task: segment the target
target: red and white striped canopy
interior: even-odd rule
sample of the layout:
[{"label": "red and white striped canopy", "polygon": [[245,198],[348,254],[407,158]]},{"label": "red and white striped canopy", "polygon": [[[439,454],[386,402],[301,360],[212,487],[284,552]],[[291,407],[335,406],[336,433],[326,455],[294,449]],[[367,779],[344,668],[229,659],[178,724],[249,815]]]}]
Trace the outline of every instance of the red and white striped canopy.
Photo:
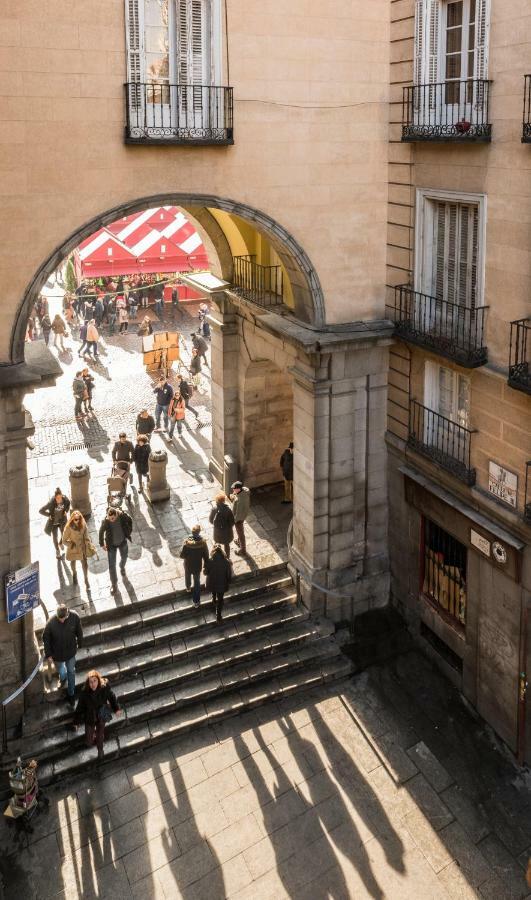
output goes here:
[{"label": "red and white striped canopy", "polygon": [[83,278],[143,273],[150,274],[209,269],[208,257],[200,236],[179,208],[170,206],[149,209],[142,212],[126,216],[104,227],[80,244],[75,252],[77,273]]}]

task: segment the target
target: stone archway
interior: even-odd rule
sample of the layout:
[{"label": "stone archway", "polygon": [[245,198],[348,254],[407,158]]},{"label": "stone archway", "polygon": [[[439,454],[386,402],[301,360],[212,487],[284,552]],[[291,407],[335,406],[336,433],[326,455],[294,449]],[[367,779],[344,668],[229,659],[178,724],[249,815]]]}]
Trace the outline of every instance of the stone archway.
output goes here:
[{"label": "stone archway", "polygon": [[61,264],[68,254],[86,238],[103,226],[123,216],[155,206],[170,204],[181,207],[194,218],[202,234],[206,234],[210,251],[216,250],[220,274],[230,281],[233,273],[228,271],[231,261],[229,257],[227,241],[218,225],[213,228],[213,218],[208,216],[208,208],[218,209],[235,215],[250,223],[268,239],[277,253],[289,276],[293,292],[295,316],[310,327],[321,328],[325,323],[324,297],[318,276],[307,254],[292,235],[281,225],[265,213],[240,202],[212,195],[193,194],[177,192],[169,192],[130,200],[105,211],[81,225],[62,242],[41,264],[29,283],[16,315],[10,343],[10,360],[7,364],[16,365],[24,362],[24,338],[30,310],[47,279]]},{"label": "stone archway", "polygon": [[265,359],[251,362],[244,373],[241,388],[241,404],[240,455],[242,475],[250,488],[278,482],[282,478],[278,462],[283,451],[293,439],[293,393],[291,376],[272,361]]}]

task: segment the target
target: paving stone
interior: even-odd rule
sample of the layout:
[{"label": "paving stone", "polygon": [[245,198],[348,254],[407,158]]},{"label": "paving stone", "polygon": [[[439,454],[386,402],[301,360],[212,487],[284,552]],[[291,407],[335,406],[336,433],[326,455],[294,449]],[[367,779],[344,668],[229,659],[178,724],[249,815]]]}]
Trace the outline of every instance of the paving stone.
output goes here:
[{"label": "paving stone", "polygon": [[482,807],[472,803],[465,793],[459,786],[454,784],[449,787],[440,794],[441,798],[451,811],[474,843],[476,844],[490,832],[490,826],[483,811]]},{"label": "paving stone", "polygon": [[495,835],[490,834],[479,842],[477,846],[489,864],[493,872],[500,880],[504,886],[507,900],[519,900],[528,895],[529,889],[525,879],[525,873],[521,868],[516,860],[509,852],[502,842]]},{"label": "paving stone", "polygon": [[[225,897],[232,897],[252,882],[252,877],[241,854],[224,863],[221,874],[222,888]],[[219,895],[220,881],[219,869],[215,869],[184,890],[183,894],[184,900],[214,900]]]},{"label": "paving stone", "polygon": [[209,838],[209,844],[214,854],[222,865],[223,864],[263,839],[263,832],[253,814],[249,814],[238,821],[228,826]]},{"label": "paving stone", "polygon": [[[130,789],[129,781],[125,772],[121,771],[116,774],[104,779],[103,781],[93,783],[90,787],[78,790],[77,797],[80,812],[82,816],[86,816],[91,812],[128,793]],[[94,755],[94,749],[91,754]]]},{"label": "paving stone", "polygon": [[451,822],[453,818],[452,814],[444,804],[436,793],[421,773],[407,782],[406,789],[436,830],[440,830]]},{"label": "paving stone", "polygon": [[[157,879],[162,886],[166,897],[176,897],[188,886],[198,881],[209,872],[217,868],[217,863],[206,841],[192,848],[181,856],[157,870]],[[223,879],[221,869],[219,873],[212,897],[223,897]]]},{"label": "paving stone", "polygon": [[460,824],[454,821],[439,832],[441,838],[452,855],[459,865],[462,872],[470,884],[476,887],[488,879],[493,873],[488,861],[468,836]]},{"label": "paving stone", "polygon": [[423,854],[434,871],[438,873],[453,861],[454,855],[449,850],[439,832],[436,831],[422,813],[417,810],[405,816],[405,825],[415,844]]},{"label": "paving stone", "polygon": [[422,740],[414,746],[407,750],[408,755],[429,782],[435,791],[439,793],[449,787],[453,783],[453,779],[427,747]]},{"label": "paving stone", "polygon": [[161,834],[142,844],[132,852],[123,857],[123,863],[129,882],[133,884],[180,856],[182,852],[172,829],[168,829]]}]

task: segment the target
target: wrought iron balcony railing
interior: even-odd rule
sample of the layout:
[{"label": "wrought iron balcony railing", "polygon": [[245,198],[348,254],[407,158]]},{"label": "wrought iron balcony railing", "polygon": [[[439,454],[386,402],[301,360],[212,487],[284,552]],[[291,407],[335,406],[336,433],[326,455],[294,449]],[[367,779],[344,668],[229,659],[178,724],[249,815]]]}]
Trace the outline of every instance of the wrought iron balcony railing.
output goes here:
[{"label": "wrought iron balcony railing", "polygon": [[471,79],[462,81],[453,80],[444,82],[407,86],[403,88],[402,141],[473,142],[487,142],[491,140],[492,125],[489,121],[489,90],[490,84],[489,80]]},{"label": "wrought iron balcony railing", "polygon": [[125,142],[133,144],[196,144],[221,145],[233,144],[233,89],[229,87],[205,85],[130,82],[125,84],[126,106]]},{"label": "wrought iron balcony railing", "polygon": [[531,522],[531,460],[526,463],[525,495],[524,504],[524,517],[527,521]]},{"label": "wrought iron balcony railing", "polygon": [[415,291],[406,285],[400,285],[395,288],[395,301],[394,314],[396,335],[407,341],[434,351],[444,357],[454,360],[464,367],[473,368],[483,365],[487,362],[487,349],[484,343],[486,311],[488,307],[468,308]]},{"label": "wrought iron balcony railing", "polygon": [[527,143],[531,143],[531,74],[524,75],[524,94],[523,117],[522,142]]},{"label": "wrought iron balcony railing", "polygon": [[509,370],[508,382],[511,387],[531,394],[531,318],[511,322]]},{"label": "wrought iron balcony railing", "polygon": [[234,280],[233,287],[241,296],[262,307],[267,308],[283,305],[283,282],[281,266],[264,266],[257,263],[253,255],[234,256]]},{"label": "wrought iron balcony railing", "polygon": [[469,485],[475,484],[476,476],[475,470],[471,466],[471,442],[472,430],[455,422],[411,399],[409,414],[409,428],[408,445],[424,456],[432,460],[462,481]]}]

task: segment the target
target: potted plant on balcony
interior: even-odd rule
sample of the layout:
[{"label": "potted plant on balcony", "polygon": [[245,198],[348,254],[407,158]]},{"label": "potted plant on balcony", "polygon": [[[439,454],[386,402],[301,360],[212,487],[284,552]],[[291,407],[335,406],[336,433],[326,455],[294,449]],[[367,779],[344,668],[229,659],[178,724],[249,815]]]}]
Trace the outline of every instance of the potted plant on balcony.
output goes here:
[{"label": "potted plant on balcony", "polygon": [[471,122],[467,120],[464,117],[456,123],[456,129],[459,134],[465,134],[469,131],[471,126]]}]

